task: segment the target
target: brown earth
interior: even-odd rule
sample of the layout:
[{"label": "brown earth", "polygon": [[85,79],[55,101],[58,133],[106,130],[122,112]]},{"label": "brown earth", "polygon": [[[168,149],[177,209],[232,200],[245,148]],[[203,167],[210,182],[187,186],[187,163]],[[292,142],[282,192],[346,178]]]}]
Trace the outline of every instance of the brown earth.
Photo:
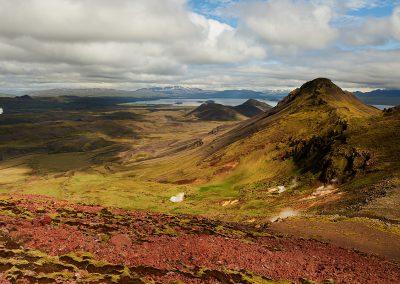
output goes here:
[{"label": "brown earth", "polygon": [[400,232],[397,225],[374,219],[364,218],[328,217],[316,217],[306,218],[302,217],[289,219],[274,223],[270,227],[274,232],[287,235],[293,235],[305,238],[311,238],[326,242],[332,243],[338,246],[351,249],[356,249],[365,252],[382,256],[400,263]]},{"label": "brown earth", "polygon": [[337,283],[397,283],[400,278],[400,269],[398,265],[380,257],[368,255],[322,242],[291,237],[281,237],[275,234],[266,226],[219,222],[199,217],[162,215],[103,208],[99,206],[76,205],[42,196],[13,196],[1,195],[0,200],[0,279],[5,283],[20,281],[46,283],[52,282],[69,283],[83,282],[90,283],[145,283],[153,281],[160,283],[169,283],[179,281],[187,283],[265,283],[276,281],[287,281],[297,283],[306,283],[306,278],[321,283],[328,280],[333,280]]}]

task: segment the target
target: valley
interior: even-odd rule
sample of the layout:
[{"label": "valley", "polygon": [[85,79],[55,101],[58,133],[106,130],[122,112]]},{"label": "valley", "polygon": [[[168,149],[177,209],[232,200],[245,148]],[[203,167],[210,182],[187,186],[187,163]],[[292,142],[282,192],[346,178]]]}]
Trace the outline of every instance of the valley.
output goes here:
[{"label": "valley", "polygon": [[[5,111],[0,117],[0,221],[4,225],[0,234],[0,253],[15,258],[0,257],[0,273],[7,280],[25,279],[62,282],[72,277],[76,280],[91,283],[106,281],[123,283],[172,282],[180,280],[186,283],[313,283],[348,283],[350,278],[359,283],[396,283],[400,276],[398,264],[400,260],[400,113],[396,108],[384,111],[365,104],[327,79],[320,78],[306,83],[292,92],[274,107],[251,102],[238,107],[230,107],[208,102],[196,108],[182,105],[128,105],[119,99],[89,98],[90,103],[78,98],[30,98],[0,99]],[[41,265],[33,267],[25,265],[31,256]],[[171,202],[171,197],[184,193],[183,202]],[[75,243],[68,238],[67,234],[74,234],[80,241]],[[53,244],[45,237],[48,233],[58,242]],[[107,274],[97,267],[109,267]],[[213,261],[208,261],[206,255],[211,255]]]}]

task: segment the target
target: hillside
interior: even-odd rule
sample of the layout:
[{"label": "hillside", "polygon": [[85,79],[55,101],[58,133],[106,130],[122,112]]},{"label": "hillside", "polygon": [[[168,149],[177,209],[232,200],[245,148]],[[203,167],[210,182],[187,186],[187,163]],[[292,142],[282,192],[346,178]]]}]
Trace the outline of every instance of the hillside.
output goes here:
[{"label": "hillside", "polygon": [[[400,173],[399,164],[399,121],[395,115],[385,115],[377,109],[364,104],[352,94],[341,89],[329,80],[321,78],[307,83],[292,92],[274,108],[264,114],[242,122],[236,127],[220,135],[213,140],[185,156],[178,157],[181,166],[176,173],[170,167],[167,173],[157,173],[157,177],[174,184],[178,180],[195,180],[208,185],[192,192],[193,196],[200,194],[205,190],[214,192],[212,202],[228,197],[232,200],[239,200],[235,206],[237,214],[249,214],[249,208],[254,216],[273,216],[274,212],[282,211],[289,205],[296,212],[308,211],[353,213],[355,209],[360,210],[383,196],[387,196],[393,189],[399,186],[399,180],[395,178]],[[395,206],[396,202],[390,199],[394,211],[391,218],[400,219],[400,213]],[[379,215],[378,210],[372,209],[368,214]],[[278,187],[282,188],[282,194],[276,194]],[[168,163],[173,163],[174,157]],[[382,182],[385,186],[379,187]]]},{"label": "hillside", "polygon": [[251,117],[256,116],[268,110],[272,109],[273,108],[269,105],[263,102],[254,99],[250,99],[240,105],[234,107],[232,108],[244,116]]},{"label": "hillside", "polygon": [[207,101],[187,114],[188,117],[194,117],[200,120],[205,121],[232,121],[239,120],[245,118],[241,114],[234,109],[228,106],[223,106],[225,105],[215,103],[211,101]]},{"label": "hillside", "polygon": [[[231,121],[204,121],[187,114],[194,110],[188,107],[119,105],[115,98],[21,98],[3,99],[7,109],[0,117],[0,219],[3,228],[0,232],[0,281],[57,282],[96,282],[146,283],[150,282],[221,283],[281,283],[309,283],[308,279],[321,283],[353,281],[395,283],[399,276],[400,246],[400,145],[400,113],[398,108],[382,111],[364,104],[351,94],[343,91],[328,79],[316,79],[293,91],[275,107],[250,119]],[[210,117],[206,109],[217,110],[217,116],[238,113],[231,108],[211,103],[198,113]],[[180,201],[172,200],[177,196],[183,196]]]},{"label": "hillside", "polygon": [[252,120],[245,122],[225,135],[214,141],[210,148],[214,151],[244,138],[253,138],[248,136],[265,131],[271,126],[275,126],[278,124],[283,124],[287,127],[280,130],[287,133],[284,135],[295,138],[289,135],[291,133],[296,136],[311,136],[315,133],[321,132],[324,130],[321,126],[329,128],[341,119],[348,119],[353,120],[359,118],[365,118],[380,112],[376,109],[364,104],[353,95],[342,90],[327,79],[321,78],[306,83],[300,88],[293,91],[286,97],[278,103],[278,105],[265,113],[264,115]]}]

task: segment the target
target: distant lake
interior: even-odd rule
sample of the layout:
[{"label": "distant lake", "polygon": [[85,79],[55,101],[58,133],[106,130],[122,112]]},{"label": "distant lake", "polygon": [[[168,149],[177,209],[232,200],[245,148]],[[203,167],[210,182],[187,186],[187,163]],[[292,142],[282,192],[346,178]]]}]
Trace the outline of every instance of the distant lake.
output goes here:
[{"label": "distant lake", "polygon": [[375,107],[381,110],[384,110],[386,107],[386,109],[394,107],[395,106],[389,105],[372,105]]},{"label": "distant lake", "polygon": [[[206,99],[160,99],[154,100],[138,101],[130,103],[125,103],[122,105],[164,105],[187,106],[198,106],[207,101],[211,100],[216,103],[230,106],[234,106],[239,105],[243,103],[249,99],[235,99],[225,98],[227,99],[221,98],[208,98]],[[264,102],[272,106],[276,106],[279,101],[272,101],[260,99],[256,99],[259,101]]]},{"label": "distant lake", "polygon": [[[192,107],[198,106],[207,101],[210,100],[214,101],[216,103],[225,105],[230,106],[236,106],[242,104],[249,99],[223,98],[208,98],[206,99],[168,99],[146,100],[127,103],[123,103],[123,105],[164,105],[187,106],[194,106]],[[273,107],[277,105],[278,101],[274,101],[261,99],[256,99],[259,101],[264,102],[268,104]],[[372,105],[381,110],[392,107],[394,106],[388,105]]]}]

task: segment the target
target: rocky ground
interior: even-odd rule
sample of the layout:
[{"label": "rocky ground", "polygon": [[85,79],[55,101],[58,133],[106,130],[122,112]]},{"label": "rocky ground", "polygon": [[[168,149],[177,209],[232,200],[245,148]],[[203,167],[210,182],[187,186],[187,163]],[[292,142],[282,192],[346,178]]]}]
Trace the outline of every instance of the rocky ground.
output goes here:
[{"label": "rocky ground", "polygon": [[278,236],[273,234],[266,226],[218,222],[199,217],[185,216],[175,216],[126,211],[97,206],[77,205],[41,196],[0,195],[0,283],[178,283],[309,283],[313,281],[320,283],[398,283],[400,276],[400,269],[398,265],[384,259],[313,240]]}]

